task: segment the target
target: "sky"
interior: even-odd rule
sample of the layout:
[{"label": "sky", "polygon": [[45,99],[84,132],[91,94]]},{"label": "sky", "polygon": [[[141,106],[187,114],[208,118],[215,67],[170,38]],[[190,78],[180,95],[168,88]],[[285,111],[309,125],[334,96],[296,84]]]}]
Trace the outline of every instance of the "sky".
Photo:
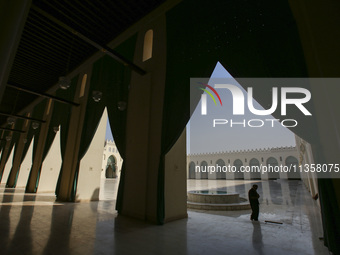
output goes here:
[{"label": "sky", "polygon": [[111,128],[109,123],[109,119],[107,122],[106,130],[106,134],[105,139],[108,140],[113,140],[113,138]]},{"label": "sky", "polygon": [[[274,118],[270,115],[264,116],[258,116],[251,113],[245,105],[245,115],[237,116],[232,114],[232,94],[225,89],[216,89],[221,98],[223,106],[215,105],[211,97],[207,94],[207,116],[201,115],[201,101],[197,106],[187,126],[187,154],[200,153],[206,153],[228,151],[238,150],[257,149],[286,146],[295,146],[295,138],[293,133],[288,129],[284,127],[278,122],[272,122]],[[246,98],[247,92],[238,84],[221,64],[217,63],[208,83],[213,87],[214,84],[225,83],[230,83],[232,80],[242,91]],[[261,119],[266,124],[262,127],[243,127],[243,125],[234,125],[232,128],[230,124],[232,118],[233,122],[241,122],[245,119],[247,121],[251,119]],[[227,120],[229,124],[212,126],[214,119],[222,119]],[[254,109],[263,110],[263,107],[253,100]],[[258,121],[252,123],[259,126]],[[255,88],[254,86],[254,94],[256,94]],[[272,119],[267,122],[266,119]],[[270,127],[273,123],[274,127]]]},{"label": "sky", "polygon": [[[274,121],[274,127],[271,127],[271,122],[264,119],[274,119],[270,116],[258,116],[254,115],[245,107],[245,116],[233,116],[231,111],[232,107],[232,98],[230,93],[223,93],[218,91],[223,103],[223,107],[216,107],[212,99],[207,94],[207,105],[208,113],[205,117],[201,115],[201,104],[199,103],[190,120],[187,126],[187,154],[200,153],[207,153],[227,151],[253,149],[260,149],[285,146],[295,146],[295,138],[293,133],[288,129],[283,127],[278,123]],[[240,123],[244,119],[262,119],[267,124],[260,128],[256,128],[244,127],[241,125],[230,127],[230,125],[217,125],[214,128],[212,124],[214,118],[219,119],[223,118],[230,122],[230,118]],[[213,85],[215,81],[221,81],[217,78],[227,78],[232,79],[232,77],[220,63],[217,64],[209,80],[209,85]],[[106,135],[106,139],[113,140],[109,122],[107,122]],[[264,109],[255,101],[253,102],[255,109]],[[239,85],[245,96],[247,92]]]}]

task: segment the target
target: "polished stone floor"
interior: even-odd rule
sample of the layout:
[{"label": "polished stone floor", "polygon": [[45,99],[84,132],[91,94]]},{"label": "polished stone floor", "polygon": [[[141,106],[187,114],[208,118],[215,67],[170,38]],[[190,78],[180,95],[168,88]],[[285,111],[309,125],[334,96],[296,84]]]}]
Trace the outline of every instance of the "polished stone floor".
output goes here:
[{"label": "polished stone floor", "polygon": [[[75,203],[55,203],[53,194],[45,193],[33,195],[26,195],[22,189],[6,189],[1,185],[0,190],[0,254],[82,254],[128,254],[206,254],[286,254],[315,254],[319,255],[328,254],[327,250],[319,239],[322,235],[319,208],[316,201],[312,199],[301,181],[286,181],[288,180],[258,182],[261,198],[260,221],[256,223],[249,220],[249,211],[227,212],[197,211],[188,211],[188,219],[179,220],[160,226],[150,225],[140,221],[117,216],[114,198],[117,188],[117,180],[102,180],[101,202]],[[211,188],[220,188],[239,193],[244,197],[253,182],[246,181],[204,180],[188,180],[188,190]],[[266,220],[279,222],[283,224],[264,223]]]}]

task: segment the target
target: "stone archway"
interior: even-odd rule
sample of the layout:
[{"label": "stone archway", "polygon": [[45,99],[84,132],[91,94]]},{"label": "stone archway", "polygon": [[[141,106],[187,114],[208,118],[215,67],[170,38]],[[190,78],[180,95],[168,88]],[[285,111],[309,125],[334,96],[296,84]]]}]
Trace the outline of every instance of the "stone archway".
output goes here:
[{"label": "stone archway", "polygon": [[188,179],[196,179],[195,168],[195,164],[192,160],[189,165],[189,174]]},{"label": "stone archway", "polygon": [[[273,157],[269,157],[266,162],[267,163],[267,167],[274,167],[278,166],[278,160]],[[279,172],[277,172],[269,171],[269,168],[268,171],[268,178],[269,180],[274,179],[279,179],[280,177],[280,176]]]},{"label": "stone archway", "polygon": [[226,172],[223,172],[222,169],[225,165],[225,164],[224,160],[220,159],[219,158],[216,162],[216,165],[220,167],[220,168],[218,171],[216,168],[216,179],[226,179]]},{"label": "stone archway", "polygon": [[111,154],[108,158],[106,168],[105,177],[108,178],[116,178],[117,176],[116,158],[112,155]]},{"label": "stone archway", "polygon": [[239,170],[241,170],[241,166],[243,166],[243,162],[239,159],[236,159],[233,163],[233,164],[236,168],[236,172],[234,174],[234,179],[244,179],[244,173]]},{"label": "stone archway", "polygon": [[260,167],[260,163],[258,159],[254,158],[253,158],[249,161],[249,165],[251,170],[250,175],[250,179],[261,179],[261,174],[260,172],[256,172],[256,170],[260,170],[259,167]]},{"label": "stone archway", "polygon": [[288,179],[301,179],[300,172],[297,170],[299,170],[298,166],[299,164],[297,158],[293,156],[288,156],[285,160],[285,165],[289,167],[290,171],[288,173]]},{"label": "stone archway", "polygon": [[206,161],[202,161],[200,165],[201,177],[200,179],[208,179],[208,163]]}]

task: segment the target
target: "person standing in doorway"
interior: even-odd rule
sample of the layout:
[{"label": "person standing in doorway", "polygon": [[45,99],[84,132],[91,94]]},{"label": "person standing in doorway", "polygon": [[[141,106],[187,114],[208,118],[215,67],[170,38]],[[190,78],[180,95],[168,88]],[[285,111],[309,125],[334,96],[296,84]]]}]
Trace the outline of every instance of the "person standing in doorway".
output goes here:
[{"label": "person standing in doorway", "polygon": [[250,190],[249,190],[248,194],[248,198],[251,206],[252,212],[251,217],[250,215],[250,220],[258,221],[259,211],[259,200],[258,200],[260,196],[257,192],[258,185],[254,184]]}]

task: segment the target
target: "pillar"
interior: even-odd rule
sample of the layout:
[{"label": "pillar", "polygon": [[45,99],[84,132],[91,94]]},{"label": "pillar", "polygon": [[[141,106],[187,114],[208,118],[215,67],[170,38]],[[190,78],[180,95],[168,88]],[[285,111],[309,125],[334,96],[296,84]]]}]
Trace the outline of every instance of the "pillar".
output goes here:
[{"label": "pillar", "polygon": [[36,145],[37,146],[36,151],[34,155],[33,162],[31,169],[26,187],[26,193],[36,193],[40,177],[42,160],[43,160],[43,153],[45,146],[46,139],[49,131],[49,129],[52,113],[51,107],[52,101],[50,98],[49,100],[46,104],[44,113],[42,119],[46,121],[45,123],[40,123],[41,127],[40,128],[39,137],[37,142]]},{"label": "pillar", "polygon": [[[339,77],[340,63],[339,65],[340,53],[339,49],[340,37],[340,30],[338,29],[340,22],[340,18],[338,11],[340,7],[340,3],[336,1],[328,0],[321,3],[315,0],[307,2],[301,0],[299,1],[290,1],[291,8],[296,19],[303,48],[307,66],[310,77]],[[316,110],[315,117],[318,125],[320,141],[326,162],[331,163],[339,163],[340,145],[340,141],[338,137],[340,136],[340,118],[338,112],[340,105],[338,98],[339,91],[338,86],[320,86],[311,84],[311,92]],[[338,188],[337,197],[340,205],[340,183],[339,179],[333,179]]]},{"label": "pillar", "polygon": [[165,160],[165,222],[167,222],[188,217],[187,216],[187,182],[186,167],[187,163],[186,152],[186,130],[184,130],[178,140],[173,147],[167,154]]},{"label": "pillar", "polygon": [[16,144],[16,153],[14,156],[14,158],[12,168],[7,181],[6,186],[7,187],[11,188],[15,188],[16,187],[16,183],[20,168],[22,162],[21,161],[22,156],[24,149],[25,146],[24,139],[26,139],[29,125],[28,126],[29,122],[28,120],[25,120],[25,122],[23,126],[23,131],[26,133],[21,133],[19,139],[19,140]]},{"label": "pillar", "polygon": [[[338,11],[340,8],[340,2],[330,0],[326,0],[321,3],[315,0],[309,1],[300,1],[290,1],[290,5],[296,20],[308,70],[309,77],[322,77],[326,78],[333,77],[339,78],[340,63],[339,65],[340,53],[339,49],[340,37],[340,29],[339,31],[340,18]],[[339,91],[338,83],[331,86],[311,83],[311,89],[312,99],[315,106],[315,113],[314,117],[317,125],[319,137],[319,144],[313,146],[313,155],[315,159],[315,163],[322,163],[339,164],[340,146],[340,117],[339,115],[340,103],[338,99]],[[325,243],[334,254],[340,252],[339,239],[339,221],[335,221],[340,209],[340,178],[334,178],[325,182],[320,188],[320,200],[323,218]]]},{"label": "pillar", "polygon": [[[121,215],[129,216],[155,223],[157,220],[157,195],[158,175],[161,153],[163,110],[163,104],[166,74],[166,29],[165,16],[159,16],[141,28],[138,35],[134,59],[134,63],[146,70],[146,74],[142,76],[133,72],[131,78],[127,114],[125,166],[125,180],[123,188]],[[186,167],[185,134],[183,134],[171,152],[166,156],[165,163],[165,221],[186,217]],[[147,54],[143,54],[146,49],[146,44],[150,45],[150,30],[152,30],[153,37],[151,41],[152,50],[148,49]],[[171,198],[171,193],[175,196]]]},{"label": "pillar", "polygon": [[[61,174],[59,178],[59,190],[57,194],[57,200],[60,201],[70,202],[73,201],[72,197],[72,193],[73,183],[77,167],[78,162],[79,150],[81,141],[81,137],[83,128],[83,124],[85,119],[86,108],[88,99],[89,89],[90,88],[89,83],[91,79],[91,68],[89,68],[79,75],[75,96],[73,101],[79,103],[79,106],[72,106],[71,115],[69,123],[65,153],[62,165]],[[80,97],[81,88],[82,82],[82,78],[85,73],[87,74],[87,80],[84,92],[84,95]]]}]

